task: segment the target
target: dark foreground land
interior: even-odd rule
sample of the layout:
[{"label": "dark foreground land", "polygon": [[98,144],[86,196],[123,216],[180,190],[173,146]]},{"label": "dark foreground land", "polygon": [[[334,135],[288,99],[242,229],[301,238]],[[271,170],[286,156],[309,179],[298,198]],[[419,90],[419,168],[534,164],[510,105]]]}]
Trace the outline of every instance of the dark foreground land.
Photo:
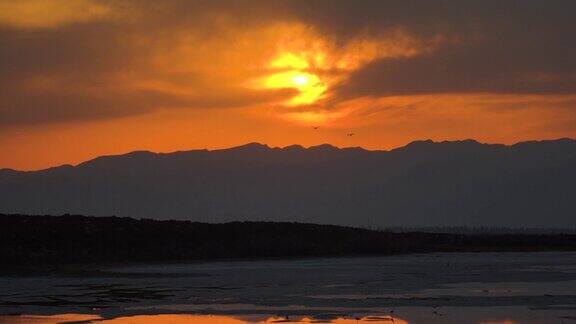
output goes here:
[{"label": "dark foreground land", "polygon": [[165,221],[112,217],[0,215],[0,260],[7,267],[96,263],[114,263],[209,260],[213,259],[372,255],[381,255],[434,252],[572,251],[576,251],[576,234],[463,234],[379,231],[339,226],[295,223],[253,222],[235,222],[220,224],[213,224],[183,221]]}]

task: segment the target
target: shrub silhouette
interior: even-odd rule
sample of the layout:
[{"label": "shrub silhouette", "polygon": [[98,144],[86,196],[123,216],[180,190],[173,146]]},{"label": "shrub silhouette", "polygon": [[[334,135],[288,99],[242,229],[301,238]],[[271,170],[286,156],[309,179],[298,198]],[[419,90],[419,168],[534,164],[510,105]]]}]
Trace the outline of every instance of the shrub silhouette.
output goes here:
[{"label": "shrub silhouette", "polygon": [[461,234],[413,232],[397,232],[315,224],[266,222],[237,222],[214,224],[183,221],[166,221],[113,217],[90,217],[70,215],[54,216],[0,215],[0,258],[5,266],[30,265],[56,265],[90,263],[97,263],[206,260],[215,259],[366,255],[380,255],[451,251],[469,252],[476,251],[521,251],[576,250],[576,234]]}]

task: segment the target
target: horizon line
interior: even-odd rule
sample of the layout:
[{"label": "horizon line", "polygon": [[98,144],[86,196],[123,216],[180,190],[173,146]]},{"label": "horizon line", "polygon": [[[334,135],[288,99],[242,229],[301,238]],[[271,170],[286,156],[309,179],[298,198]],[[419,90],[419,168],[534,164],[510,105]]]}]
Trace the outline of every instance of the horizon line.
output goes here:
[{"label": "horizon line", "polygon": [[34,172],[63,167],[76,167],[81,165],[101,158],[114,157],[118,157],[138,153],[147,153],[161,155],[166,155],[198,151],[214,152],[238,149],[251,146],[260,146],[272,150],[282,150],[294,147],[300,148],[306,150],[323,147],[329,147],[340,150],[358,149],[369,152],[390,152],[408,147],[408,146],[419,143],[441,144],[446,143],[463,143],[461,142],[475,143],[481,145],[487,145],[509,147],[513,147],[521,144],[550,142],[567,141],[576,142],[576,138],[566,137],[551,139],[540,139],[519,141],[511,144],[481,142],[475,139],[470,138],[454,140],[445,140],[437,141],[430,139],[413,140],[403,145],[388,149],[368,149],[361,146],[338,146],[328,143],[306,146],[299,144],[292,144],[284,146],[271,146],[265,143],[257,142],[248,142],[244,144],[226,147],[210,149],[206,148],[194,148],[183,150],[170,151],[166,152],[145,150],[135,150],[117,154],[109,154],[99,155],[75,164],[66,163],[58,165],[50,166],[45,168],[24,170],[7,167],[0,167],[0,171],[29,172]]}]

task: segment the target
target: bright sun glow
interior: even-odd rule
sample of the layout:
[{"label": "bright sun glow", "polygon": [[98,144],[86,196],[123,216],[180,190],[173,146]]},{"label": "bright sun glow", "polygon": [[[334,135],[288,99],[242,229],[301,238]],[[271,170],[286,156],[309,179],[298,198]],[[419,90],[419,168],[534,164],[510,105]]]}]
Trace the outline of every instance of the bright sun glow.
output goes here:
[{"label": "bright sun glow", "polygon": [[292,53],[284,53],[279,56],[273,60],[270,64],[270,68],[287,69],[296,69],[301,70],[309,68],[309,64],[307,60],[300,56],[296,55]]},{"label": "bright sun glow", "polygon": [[309,78],[307,75],[303,74],[301,75],[297,75],[292,78],[292,80],[296,86],[302,86],[300,87],[307,85],[309,82]]},{"label": "bright sun glow", "polygon": [[325,81],[320,78],[317,74],[310,73],[308,70],[310,65],[304,57],[291,53],[283,53],[269,63],[269,67],[275,71],[263,79],[261,85],[268,89],[295,89],[298,93],[287,102],[285,103],[290,106],[307,105],[315,103],[323,97],[328,87]]}]

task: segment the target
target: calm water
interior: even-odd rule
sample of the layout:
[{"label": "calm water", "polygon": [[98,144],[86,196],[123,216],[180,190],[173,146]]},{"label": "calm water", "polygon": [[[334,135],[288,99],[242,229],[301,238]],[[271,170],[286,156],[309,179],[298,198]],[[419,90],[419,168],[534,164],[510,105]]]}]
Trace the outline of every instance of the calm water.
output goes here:
[{"label": "calm water", "polygon": [[336,323],[576,323],[576,253],[471,253],[467,254],[435,254],[383,257],[201,263],[193,264],[147,265],[86,269],[66,275],[46,277],[0,277],[0,319],[1,323],[54,323],[76,321],[103,323],[305,323],[313,322]]}]

